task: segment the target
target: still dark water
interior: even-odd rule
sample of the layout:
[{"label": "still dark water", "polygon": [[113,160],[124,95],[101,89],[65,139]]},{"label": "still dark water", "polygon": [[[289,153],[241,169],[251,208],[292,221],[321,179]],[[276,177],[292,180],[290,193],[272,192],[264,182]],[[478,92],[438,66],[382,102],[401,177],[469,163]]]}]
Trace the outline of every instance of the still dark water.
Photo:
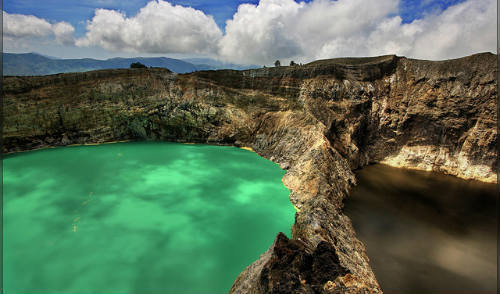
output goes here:
[{"label": "still dark water", "polygon": [[295,210],[289,200],[289,192],[280,181],[285,172],[278,165],[251,152],[233,147],[146,142],[57,148],[11,155],[4,158],[4,262],[3,267],[4,293],[9,294],[216,294],[227,293],[238,274],[270,247],[278,231],[290,236]]},{"label": "still dark water", "polygon": [[387,294],[414,294],[432,293],[469,294],[496,293],[497,270],[496,185],[464,180],[435,173],[398,169],[383,165],[371,165],[357,172],[358,183],[345,203],[345,213],[350,217],[359,238],[366,246],[371,265],[383,291]]}]

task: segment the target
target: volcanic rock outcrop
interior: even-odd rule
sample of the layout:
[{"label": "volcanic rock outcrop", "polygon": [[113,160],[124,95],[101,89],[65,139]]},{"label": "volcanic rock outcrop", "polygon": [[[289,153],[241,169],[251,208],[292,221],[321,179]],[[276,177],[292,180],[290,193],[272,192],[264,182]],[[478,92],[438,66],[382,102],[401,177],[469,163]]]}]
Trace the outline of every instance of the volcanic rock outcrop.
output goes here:
[{"label": "volcanic rock outcrop", "polygon": [[356,180],[352,170],[371,163],[382,162],[395,166],[438,171],[469,179],[496,183],[498,134],[496,130],[497,104],[497,56],[488,52],[458,59],[442,61],[423,61],[394,56],[321,60],[302,66],[268,68],[240,71],[226,70],[198,72],[180,75],[164,69],[143,69],[109,70],[35,77],[5,77],[3,86],[4,104],[3,152],[7,153],[56,146],[130,140],[159,140],[231,145],[252,147],[258,154],[279,164],[286,172],[282,182],[291,190],[290,199],[297,209],[291,241],[280,233],[267,252],[240,274],[231,289],[230,293],[378,293],[382,292],[369,265],[363,244],[358,240],[348,217],[342,213],[343,200]]}]

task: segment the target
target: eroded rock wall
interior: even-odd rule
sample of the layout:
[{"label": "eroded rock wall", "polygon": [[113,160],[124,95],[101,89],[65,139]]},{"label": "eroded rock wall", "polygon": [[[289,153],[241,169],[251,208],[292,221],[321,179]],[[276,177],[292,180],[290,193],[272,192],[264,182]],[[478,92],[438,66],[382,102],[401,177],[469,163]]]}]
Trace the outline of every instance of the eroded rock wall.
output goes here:
[{"label": "eroded rock wall", "polygon": [[286,171],[283,182],[291,191],[290,200],[297,209],[291,241],[280,234],[268,251],[240,274],[230,293],[382,293],[369,264],[363,244],[357,239],[349,219],[342,212],[343,200],[356,180],[352,170],[373,162],[383,162],[396,166],[440,171],[463,177],[492,182],[496,180],[497,153],[496,110],[496,55],[486,53],[455,60],[435,62],[415,60],[393,56],[323,60],[303,66],[272,68],[241,71],[209,71],[178,75],[163,69],[112,70],[38,77],[5,77],[4,82],[4,115],[3,152],[14,152],[54,146],[129,140],[161,140],[231,145],[252,147],[258,154],[277,163]]},{"label": "eroded rock wall", "polygon": [[497,140],[496,123],[496,54],[480,54],[460,59],[435,62],[398,58],[396,67],[382,78],[368,78],[364,80],[332,79],[325,77],[306,80],[302,87],[302,97],[308,108],[328,129],[327,135],[338,151],[351,162],[353,169],[371,162],[383,162],[394,166],[439,171],[465,178],[492,182],[496,181],[497,154],[496,149]]}]

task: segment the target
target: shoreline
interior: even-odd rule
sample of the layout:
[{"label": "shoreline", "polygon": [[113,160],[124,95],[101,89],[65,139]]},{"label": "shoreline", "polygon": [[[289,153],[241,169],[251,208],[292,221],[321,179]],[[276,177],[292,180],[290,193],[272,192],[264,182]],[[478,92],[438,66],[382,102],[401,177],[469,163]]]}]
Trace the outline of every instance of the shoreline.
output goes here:
[{"label": "shoreline", "polygon": [[[387,160],[383,160],[379,162],[375,162],[372,164],[381,164],[395,168],[420,171],[425,172],[431,172],[443,175],[456,177],[457,178],[468,181],[476,181],[487,184],[498,184],[498,178],[491,176],[487,178],[477,177],[468,177],[464,175],[459,174],[449,173],[444,170],[434,170],[430,168],[424,168],[416,166],[407,165],[401,164],[393,164]],[[38,148],[33,149],[23,150],[12,152],[2,153],[2,156],[10,155],[15,155],[15,154],[42,150],[47,149],[51,149],[63,147],[93,146],[96,146],[108,144],[124,143],[135,142],[146,142],[148,141],[125,140],[117,140],[115,141],[109,141],[94,143],[73,144],[57,146],[45,146]],[[190,142],[164,141],[153,141],[155,142],[178,143],[188,145],[198,145],[196,144],[219,146],[232,146],[258,154],[252,147],[244,146],[229,145],[219,144],[213,144]],[[358,168],[363,170],[364,167]]]},{"label": "shoreline", "polygon": [[[385,161],[376,162],[375,164],[382,164],[391,167],[395,168],[411,170],[434,173],[447,176],[451,176],[460,179],[468,181],[476,181],[487,184],[494,184],[494,185],[498,184],[497,175],[486,177],[488,178],[473,176],[469,176],[461,174],[449,173],[444,170],[435,170],[430,167],[423,167],[415,166],[400,164],[392,164],[391,162],[383,160]],[[363,167],[360,168],[363,169]]]},{"label": "shoreline", "polygon": [[241,147],[237,147],[244,150],[246,150],[256,153],[251,147],[248,147],[245,146]]}]

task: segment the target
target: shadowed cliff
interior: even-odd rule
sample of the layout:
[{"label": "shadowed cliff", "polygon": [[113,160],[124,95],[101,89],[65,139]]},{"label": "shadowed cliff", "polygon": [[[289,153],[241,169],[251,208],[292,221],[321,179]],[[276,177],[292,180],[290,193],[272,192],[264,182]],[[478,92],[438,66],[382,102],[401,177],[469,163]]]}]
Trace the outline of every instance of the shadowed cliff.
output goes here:
[{"label": "shadowed cliff", "polygon": [[[440,171],[461,177],[496,182],[497,153],[496,110],[497,55],[483,53],[455,60],[439,61],[423,61],[394,56],[321,60],[302,66],[268,68],[239,71],[228,70],[196,72],[182,75],[174,74],[165,69],[110,70],[36,77],[8,77],[4,79],[4,117],[3,152],[14,152],[53,146],[127,140],[161,140],[249,146],[262,156],[276,162],[287,172],[282,181],[291,190],[290,199],[297,209],[292,241],[279,237],[266,253],[240,275],[231,289],[231,293],[351,293],[382,292],[368,264],[363,244],[356,237],[350,221],[342,212],[342,201],[355,180],[352,170],[373,162],[383,162],[395,166]],[[313,262],[315,253],[330,257]],[[285,263],[290,265],[288,270],[282,270]]]}]

